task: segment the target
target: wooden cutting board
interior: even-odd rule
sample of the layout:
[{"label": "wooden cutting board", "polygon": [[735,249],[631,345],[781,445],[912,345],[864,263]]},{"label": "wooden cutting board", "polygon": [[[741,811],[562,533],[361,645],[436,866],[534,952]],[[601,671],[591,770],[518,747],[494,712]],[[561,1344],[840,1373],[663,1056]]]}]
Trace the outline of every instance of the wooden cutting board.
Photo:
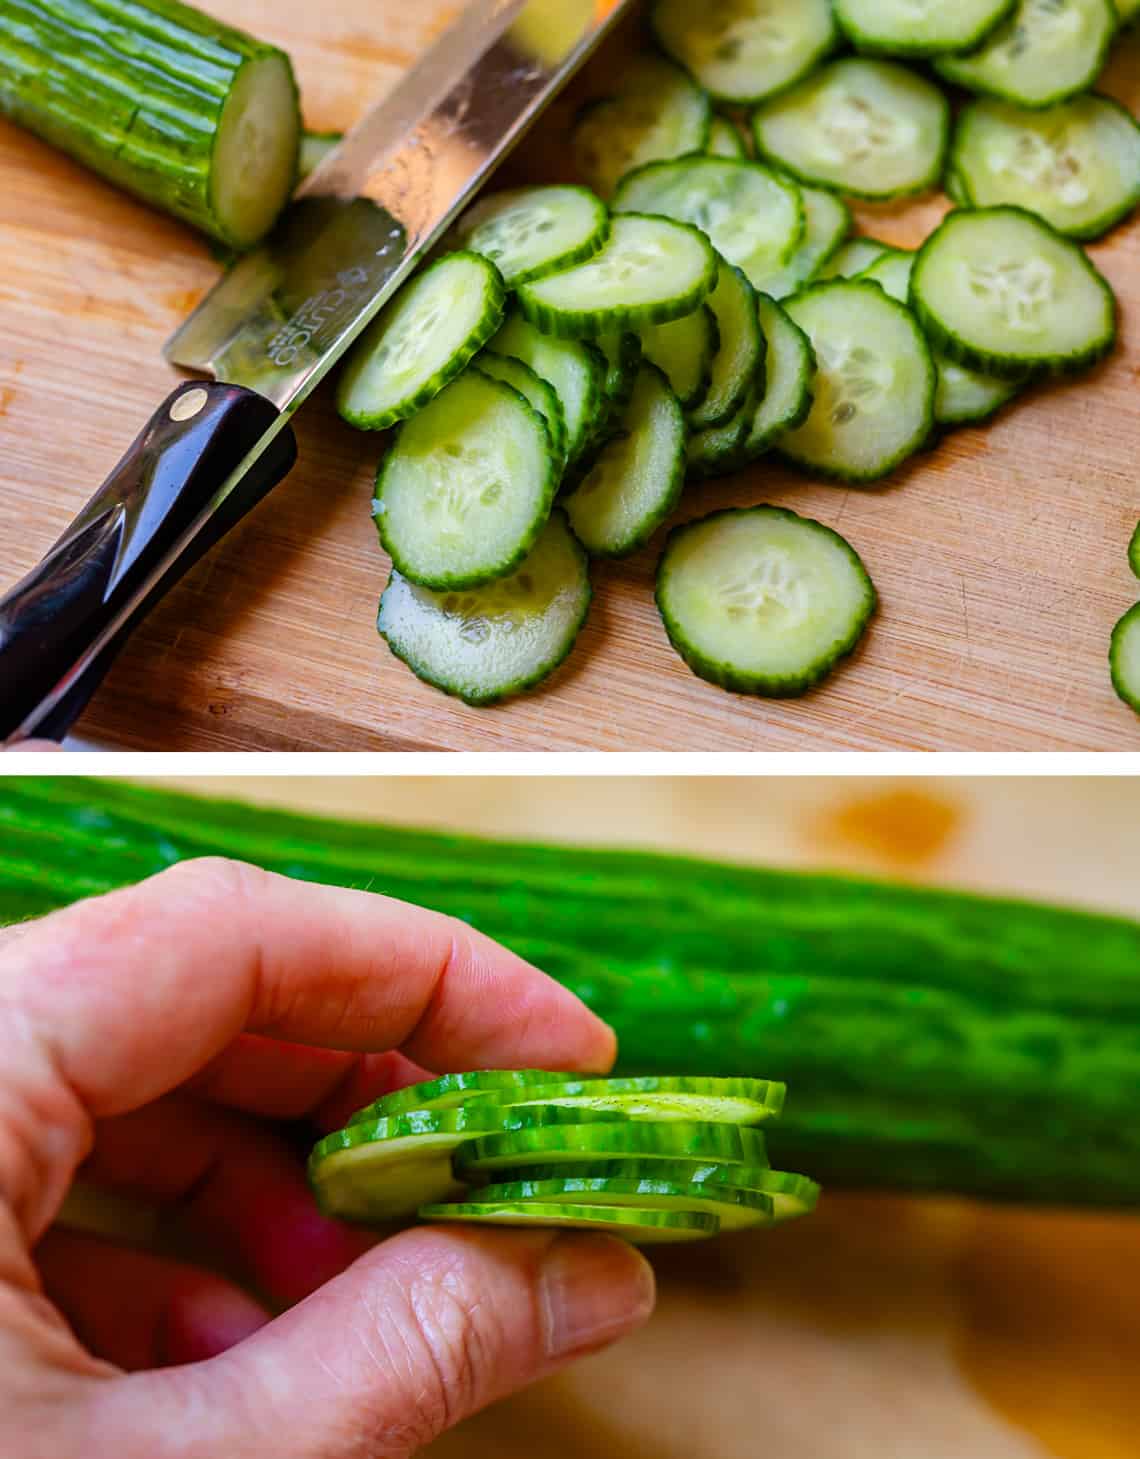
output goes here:
[{"label": "wooden cutting board", "polygon": [[[79,727],[85,739],[136,749],[769,750],[811,749],[1098,750],[1136,748],[1137,720],[1113,697],[1104,660],[1111,626],[1140,593],[1127,568],[1126,545],[1140,511],[1136,387],[1140,372],[1140,226],[1135,221],[1092,250],[1123,303],[1123,343],[1112,361],[1078,384],[1036,392],[986,429],[959,431],[877,489],[842,489],[764,463],[740,478],[690,490],[681,515],[764,501],[786,504],[841,529],[865,558],[884,606],[860,653],[824,688],[801,702],[773,703],[731,696],[694,678],[669,647],[651,599],[658,542],[627,562],[595,568],[596,603],[575,655],[544,691],[498,709],[473,711],[421,684],[390,655],[373,626],[387,567],[368,515],[378,443],[339,424],[323,391],[297,418],[302,461],[289,480],[177,590],[138,634]],[[160,345],[218,274],[205,247],[189,232],[120,194],[16,128],[0,123],[0,583],[11,583],[36,561],[108,470],[175,378],[160,358]],[[309,126],[343,129],[406,67],[457,7],[437,0],[324,0],[204,0],[206,7],[287,47],[297,64]],[[512,169],[537,178],[557,175],[572,97],[541,122]],[[930,200],[898,210],[861,210],[861,226],[896,244],[916,244],[942,209]],[[1140,107],[1140,40],[1120,42],[1108,89]],[[596,61],[575,96],[601,84],[613,56]]]}]

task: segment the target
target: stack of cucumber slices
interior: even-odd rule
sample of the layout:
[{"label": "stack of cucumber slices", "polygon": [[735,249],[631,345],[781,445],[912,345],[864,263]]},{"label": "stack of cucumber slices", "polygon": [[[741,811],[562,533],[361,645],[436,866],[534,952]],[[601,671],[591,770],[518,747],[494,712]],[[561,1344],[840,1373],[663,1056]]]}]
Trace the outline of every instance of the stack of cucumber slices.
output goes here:
[{"label": "stack of cucumber slices", "polygon": [[818,1186],[807,1177],[770,1169],[761,1124],[783,1109],[784,1085],[751,1078],[665,1077],[591,1078],[533,1070],[450,1074],[387,1095],[354,1114],[348,1125],[317,1143],[309,1162],[310,1182],[325,1213],[367,1225],[412,1220],[592,1229],[643,1244],[697,1240],[726,1231],[771,1225],[811,1211],[819,1195]]},{"label": "stack of cucumber slices", "polygon": [[[390,649],[425,680],[475,705],[494,703],[545,680],[570,653],[591,605],[590,558],[623,558],[648,544],[695,483],[737,472],[773,453],[814,479],[864,487],[881,481],[953,428],[985,422],[1041,378],[1086,370],[1111,351],[1118,332],[1114,292],[1083,249],[1140,204],[1140,127],[1120,104],[1091,91],[1123,19],[1107,0],[713,0],[657,0],[647,8],[653,44],[623,70],[617,88],[581,111],[571,138],[580,184],[512,188],[483,198],[454,227],[452,247],[402,289],[359,345],[340,380],[339,409],[350,424],[373,431],[399,425],[378,471],[373,515],[393,567],[378,619]],[[857,551],[825,525],[759,504],[676,528],[659,561],[656,598],[670,641],[696,674],[737,693],[799,695],[823,680],[862,639],[877,596]],[[956,206],[916,251],[852,233],[851,197],[885,204],[941,186]],[[966,104],[945,83],[976,93]]]}]

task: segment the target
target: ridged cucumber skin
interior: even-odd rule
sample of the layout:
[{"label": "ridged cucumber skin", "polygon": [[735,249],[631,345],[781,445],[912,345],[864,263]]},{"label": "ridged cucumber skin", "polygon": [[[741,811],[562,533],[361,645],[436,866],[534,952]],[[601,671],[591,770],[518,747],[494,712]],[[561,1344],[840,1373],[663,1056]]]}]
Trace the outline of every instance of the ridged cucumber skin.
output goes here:
[{"label": "ridged cucumber skin", "polygon": [[971,52],[981,47],[1009,18],[1018,4],[1018,0],[1002,0],[996,12],[984,20],[972,33],[961,38],[951,47],[908,42],[897,36],[889,40],[873,36],[862,30],[848,14],[843,0],[835,0],[834,7],[837,22],[845,37],[858,52],[865,55],[918,59],[931,58],[942,54]]},{"label": "ridged cucumber skin", "polygon": [[781,415],[762,420],[765,398],[760,400],[750,433],[742,449],[749,460],[757,459],[775,444],[779,436],[802,425],[811,413],[815,400],[812,384],[817,371],[817,361],[814,349],[806,333],[788,316],[781,303],[767,295],[760,294],[757,303],[761,326],[767,341],[768,381],[774,377],[776,367],[775,354],[779,346],[775,339],[777,331],[781,332],[800,357],[796,374],[802,379],[803,391],[789,402],[789,408]]},{"label": "ridged cucumber skin", "polygon": [[1140,578],[1140,523],[1138,523],[1133,533],[1129,546],[1129,564],[1134,575]]},{"label": "ridged cucumber skin", "polygon": [[1140,602],[1131,608],[1115,625],[1111,637],[1109,655],[1111,678],[1114,690],[1123,703],[1140,715],[1140,681],[1130,672],[1126,663],[1126,643],[1133,637],[1140,637]]},{"label": "ridged cucumber skin", "polygon": [[241,70],[248,62],[276,57],[286,69],[293,90],[295,131],[293,176],[298,170],[301,138],[300,101],[289,58],[281,51],[175,0],[69,0],[66,6],[47,0],[0,0],[0,114],[32,131],[110,181],[231,247],[248,248],[257,239],[236,237],[219,216],[214,201],[214,153],[222,111]]},{"label": "ridged cucumber skin", "polygon": [[[1118,330],[1116,295],[1108,281],[1080,246],[1056,231],[1038,215],[1025,209],[1007,205],[997,208],[954,210],[918,249],[912,276],[909,304],[934,350],[963,366],[1002,378],[1019,381],[1050,375],[1063,376],[1083,373],[1111,354],[1116,345]],[[1096,282],[1110,307],[1111,323],[1109,330],[1086,350],[1065,356],[1051,356],[1036,359],[1031,367],[1023,360],[1015,360],[970,346],[936,316],[922,298],[921,277],[924,258],[937,246],[945,233],[967,218],[972,222],[1004,215],[1020,217],[1049,232],[1079,256],[1090,277]]]},{"label": "ridged cucumber skin", "polygon": [[1140,1080],[1140,925],[1127,920],[1012,901],[628,852],[535,847],[327,820],[101,781],[24,778],[0,786],[0,918],[11,923],[143,878],[183,859],[210,853],[234,856],[312,881],[371,888],[458,916],[503,941],[571,987],[618,1027],[625,1073],[780,1074],[794,1090],[780,1125],[770,1129],[774,1161],[835,1184],[974,1192],[1001,1198],[1096,1204],[1140,1204],[1140,1139],[1133,1120]]}]

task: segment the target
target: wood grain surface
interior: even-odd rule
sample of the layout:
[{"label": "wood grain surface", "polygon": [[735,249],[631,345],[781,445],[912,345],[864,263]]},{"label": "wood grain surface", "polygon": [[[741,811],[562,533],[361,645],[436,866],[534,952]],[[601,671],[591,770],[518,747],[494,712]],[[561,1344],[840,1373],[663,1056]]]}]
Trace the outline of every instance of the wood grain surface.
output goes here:
[{"label": "wood grain surface", "polygon": [[[824,688],[801,701],[774,703],[731,696],[694,678],[669,647],[651,599],[658,542],[627,562],[595,568],[596,605],[574,656],[542,692],[500,708],[474,711],[421,684],[390,655],[373,625],[387,566],[368,516],[378,443],[339,424],[323,391],[297,418],[302,461],[289,480],[169,598],[137,635],[79,727],[86,740],[137,749],[760,750],[822,749],[1127,750],[1138,746],[1136,718],[1113,697],[1104,660],[1112,624],[1139,594],[1125,555],[1140,508],[1136,393],[1140,370],[1140,226],[1134,221],[1091,250],[1122,300],[1122,344],[1111,361],[1081,382],[1034,392],[987,429],[958,431],[877,489],[841,489],[766,463],[731,481],[690,489],[681,516],[765,500],[788,505],[841,529],[867,561],[884,605],[861,650]],[[160,357],[161,343],[218,274],[204,246],[187,231],[119,193],[13,127],[0,123],[0,583],[11,583],[35,562],[108,470],[174,379]],[[433,0],[325,0],[206,0],[205,6],[284,45],[296,59],[310,127],[346,127],[421,50],[456,7]],[[559,175],[572,96],[551,110],[510,168],[535,178]],[[897,244],[916,244],[943,207],[930,199],[901,210],[860,210],[861,226]],[[1140,40],[1120,41],[1107,89],[1140,106]],[[613,55],[596,60],[575,94],[602,86]]]}]

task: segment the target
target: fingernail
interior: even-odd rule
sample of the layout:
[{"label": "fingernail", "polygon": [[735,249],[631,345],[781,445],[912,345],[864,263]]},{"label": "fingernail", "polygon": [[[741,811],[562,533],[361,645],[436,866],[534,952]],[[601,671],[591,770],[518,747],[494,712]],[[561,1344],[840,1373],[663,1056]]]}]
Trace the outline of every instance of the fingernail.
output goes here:
[{"label": "fingernail", "polygon": [[615,1238],[583,1233],[561,1234],[550,1246],[544,1262],[540,1286],[546,1354],[556,1359],[602,1347],[639,1327],[650,1316],[655,1300],[655,1279],[650,1265],[635,1248]]}]

